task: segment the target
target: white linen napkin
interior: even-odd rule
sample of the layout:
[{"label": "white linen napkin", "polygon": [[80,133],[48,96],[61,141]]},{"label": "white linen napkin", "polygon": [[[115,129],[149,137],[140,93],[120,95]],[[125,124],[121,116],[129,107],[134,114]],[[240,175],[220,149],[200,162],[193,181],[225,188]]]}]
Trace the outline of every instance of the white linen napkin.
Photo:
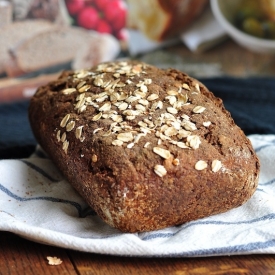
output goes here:
[{"label": "white linen napkin", "polygon": [[186,31],[181,34],[180,38],[183,43],[193,52],[202,52],[207,50],[218,44],[223,41],[228,37],[226,31],[222,27],[217,21],[214,16],[209,6],[205,11]]},{"label": "white linen napkin", "polygon": [[151,232],[131,234],[123,233],[105,224],[88,206],[60,174],[50,160],[44,157],[39,150],[29,159],[5,160],[0,160],[0,230],[12,232],[30,240],[37,242],[81,251],[105,254],[129,256],[162,257],[188,257],[266,253],[275,253],[275,135],[251,135],[249,137],[260,159],[261,167],[259,186],[251,199],[242,206],[225,213],[186,223],[182,225]]}]

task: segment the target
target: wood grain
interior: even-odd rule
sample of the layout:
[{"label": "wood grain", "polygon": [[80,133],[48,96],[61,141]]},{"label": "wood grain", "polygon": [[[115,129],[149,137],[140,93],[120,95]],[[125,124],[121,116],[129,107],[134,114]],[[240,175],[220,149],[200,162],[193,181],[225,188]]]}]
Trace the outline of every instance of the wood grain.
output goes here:
[{"label": "wood grain", "polygon": [[[21,238],[13,234],[5,232],[0,232],[0,275],[50,275],[57,274],[70,275],[74,275],[78,274],[75,269],[66,251],[66,250],[50,246],[45,245],[41,245]],[[58,257],[63,261],[61,265],[54,266],[50,266],[48,263],[47,256]]]},{"label": "wood grain", "polygon": [[96,275],[118,275],[122,274],[145,275],[168,275],[219,275],[223,274],[238,275],[264,275],[275,274],[275,255],[265,255],[233,256],[198,258],[131,258],[100,255],[89,254],[77,252],[69,252],[80,275],[87,275],[91,274]]},{"label": "wood grain", "polygon": [[[257,255],[235,256],[195,258],[151,258],[121,257],[79,252],[35,243],[24,239],[11,233],[5,232],[0,232],[0,275],[53,275],[57,274],[68,275],[119,275],[123,274],[128,275],[224,275],[269,275],[275,274],[275,255]],[[58,257],[63,261],[62,264],[55,266],[50,266],[47,260],[47,256]]]}]

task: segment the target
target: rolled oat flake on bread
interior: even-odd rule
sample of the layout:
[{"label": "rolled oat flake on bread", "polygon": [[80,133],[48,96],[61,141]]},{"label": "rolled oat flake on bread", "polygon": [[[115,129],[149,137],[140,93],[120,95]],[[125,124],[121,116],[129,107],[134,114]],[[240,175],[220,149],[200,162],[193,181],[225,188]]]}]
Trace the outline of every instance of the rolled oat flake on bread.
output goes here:
[{"label": "rolled oat flake on bread", "polygon": [[226,211],[242,205],[253,195],[258,183],[260,164],[250,142],[243,132],[234,122],[229,113],[224,107],[221,99],[217,98],[200,82],[184,73],[174,69],[165,70],[137,61],[117,61],[100,64],[90,69],[63,72],[58,79],[39,88],[31,100],[29,110],[29,118],[36,139],[70,183],[106,223],[125,232],[136,232],[149,231],[180,224]]}]

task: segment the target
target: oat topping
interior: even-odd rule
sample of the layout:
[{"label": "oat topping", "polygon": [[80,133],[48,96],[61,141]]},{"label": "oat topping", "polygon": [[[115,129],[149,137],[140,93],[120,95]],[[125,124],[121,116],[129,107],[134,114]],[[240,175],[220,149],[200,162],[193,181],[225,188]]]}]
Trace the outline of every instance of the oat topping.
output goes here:
[{"label": "oat topping", "polygon": [[[208,110],[203,106],[192,105],[191,112],[186,115],[184,106],[188,106],[193,103],[190,97],[194,94],[200,93],[200,87],[198,83],[175,83],[175,86],[167,89],[166,95],[163,95],[156,89],[151,88],[154,83],[153,79],[146,77],[146,64],[140,64],[132,65],[127,62],[123,62],[105,63],[98,65],[95,71],[83,70],[76,71],[71,75],[72,79],[72,86],[62,90],[62,95],[76,94],[74,105],[75,113],[78,114],[85,112],[88,108],[95,108],[95,114],[90,119],[95,122],[107,119],[113,121],[108,129],[104,127],[99,127],[94,130],[92,134],[104,137],[113,136],[112,145],[117,146],[123,146],[129,149],[133,148],[142,138],[152,132],[158,138],[156,143],[149,146],[152,142],[147,142],[142,146],[145,148],[152,148],[153,152],[165,159],[169,159],[172,155],[169,150],[165,149],[168,144],[172,144],[182,149],[191,149],[195,150],[199,149],[201,142],[200,137],[196,134],[197,126],[192,120],[192,114],[200,114]],[[77,140],[84,141],[83,131],[84,125],[79,125],[73,114],[66,114],[60,122],[60,127],[66,129],[66,132],[58,130],[56,136],[57,140],[63,143],[62,148],[67,154],[69,146],[66,133],[73,131]],[[160,176],[164,176],[167,172],[164,166],[160,165],[156,165],[154,169],[155,173]],[[198,161],[195,166],[195,169],[200,170],[207,168],[207,163],[204,161]],[[212,161],[212,171],[215,172],[221,168],[221,163],[217,160]],[[175,166],[179,165],[179,159],[176,158],[171,161]],[[208,128],[212,122],[206,120],[203,125]],[[93,154],[92,159],[94,163],[95,156]],[[70,120],[73,116],[75,120]]]},{"label": "oat topping", "polygon": [[195,169],[198,170],[203,170],[207,168],[207,163],[205,161],[201,160],[199,160],[195,165]]},{"label": "oat topping", "polygon": [[197,129],[196,125],[192,122],[188,120],[183,120],[181,124],[185,130],[192,131],[198,130]]},{"label": "oat topping", "polygon": [[116,140],[118,139],[114,140],[113,139],[112,144],[115,146],[122,146],[123,145],[123,141],[121,140]]},{"label": "oat topping", "polygon": [[194,113],[199,114],[205,111],[206,108],[202,106],[196,106],[193,110]]},{"label": "oat topping", "polygon": [[150,144],[150,142],[146,142],[144,145],[144,148],[148,148],[148,147]]},{"label": "oat topping", "polygon": [[209,127],[211,125],[211,121],[205,121],[207,122],[203,122],[203,124],[205,127]]},{"label": "oat topping", "polygon": [[180,117],[184,119],[184,120],[188,120],[189,122],[190,118],[188,115],[184,114]]},{"label": "oat topping", "polygon": [[66,139],[66,135],[65,131],[62,135],[60,140],[62,141],[60,142],[64,142]]},{"label": "oat topping", "polygon": [[[93,132],[93,134],[95,134],[99,131],[103,130],[105,128],[102,127],[100,128],[96,128]],[[81,127],[81,132],[83,127],[83,126],[79,126]],[[81,134],[80,135],[81,137]]]},{"label": "oat topping", "polygon": [[101,112],[97,114],[98,115],[93,116],[92,120],[95,121],[99,120],[101,118],[102,114]]},{"label": "oat topping", "polygon": [[167,150],[159,147],[153,147],[153,152],[154,152],[162,157],[162,158],[167,159],[171,157],[170,151]]},{"label": "oat topping", "polygon": [[187,140],[186,144],[190,147],[194,149],[198,149],[201,142],[199,136],[195,135],[189,135],[188,137],[187,135]]},{"label": "oat topping", "polygon": [[73,130],[73,129],[75,126],[75,121],[71,121],[67,123],[69,124],[66,125],[66,131],[69,132],[72,130]]},{"label": "oat topping", "polygon": [[133,141],[132,143],[128,143],[127,148],[131,149],[133,147],[135,143]]},{"label": "oat topping", "polygon": [[191,147],[187,146],[187,144],[183,142],[176,142],[175,145],[176,145],[180,148],[184,149],[188,149]]},{"label": "oat topping", "polygon": [[213,172],[217,172],[221,169],[222,165],[221,161],[217,160],[213,160],[212,163],[211,167]]},{"label": "oat topping", "polygon": [[185,90],[190,90],[190,88],[188,84],[187,83],[183,83],[182,88],[187,89]]},{"label": "oat topping", "polygon": [[155,165],[154,170],[155,173],[160,177],[162,177],[166,175],[167,173],[167,171],[163,165]]},{"label": "oat topping", "polygon": [[200,87],[198,83],[196,83],[195,86],[196,90],[200,93]]},{"label": "oat topping", "polygon": [[152,101],[160,97],[159,96],[158,94],[152,94],[148,96],[147,99],[148,101]]},{"label": "oat topping", "polygon": [[172,114],[177,114],[178,112],[178,110],[176,108],[172,107],[167,107],[167,111]]},{"label": "oat topping", "polygon": [[58,265],[62,264],[62,260],[60,258],[48,256],[46,257],[48,261],[49,266],[50,265]]},{"label": "oat topping", "polygon": [[68,95],[72,93],[77,91],[76,88],[69,88],[62,90],[62,93],[66,95]]},{"label": "oat topping", "polygon": [[61,139],[60,135],[61,133],[60,129],[59,131],[58,129],[56,136],[56,137],[58,141],[58,143]]},{"label": "oat topping", "polygon": [[82,141],[84,140],[84,137],[82,137],[82,131],[84,126],[78,126],[75,131],[75,136],[78,140],[79,138],[81,142]]},{"label": "oat topping", "polygon": [[67,123],[70,118],[70,114],[67,114],[61,121],[60,125],[61,127],[65,127]]},{"label": "oat topping", "polygon": [[122,141],[125,142],[129,142],[133,140],[134,138],[132,133],[131,132],[127,132],[125,133],[120,133],[117,135],[117,139]]},{"label": "oat topping", "polygon": [[69,141],[65,140],[63,143],[62,148],[65,152],[67,155],[67,151],[69,146]]}]

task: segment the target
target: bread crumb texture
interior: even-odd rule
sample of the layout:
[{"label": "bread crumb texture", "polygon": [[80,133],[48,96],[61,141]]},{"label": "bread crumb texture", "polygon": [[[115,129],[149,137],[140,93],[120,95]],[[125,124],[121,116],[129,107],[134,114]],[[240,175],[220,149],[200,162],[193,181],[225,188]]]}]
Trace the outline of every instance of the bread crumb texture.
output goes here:
[{"label": "bread crumb texture", "polygon": [[246,202],[253,194],[257,186],[260,168],[258,159],[249,140],[235,123],[224,107],[221,99],[215,97],[202,83],[175,69],[163,70],[147,64],[136,61],[117,61],[100,64],[87,70],[64,71],[57,80],[39,88],[30,103],[29,112],[30,123],[38,141],[67,179],[104,221],[124,232],[138,232],[154,230],[183,223],[229,210]]}]

